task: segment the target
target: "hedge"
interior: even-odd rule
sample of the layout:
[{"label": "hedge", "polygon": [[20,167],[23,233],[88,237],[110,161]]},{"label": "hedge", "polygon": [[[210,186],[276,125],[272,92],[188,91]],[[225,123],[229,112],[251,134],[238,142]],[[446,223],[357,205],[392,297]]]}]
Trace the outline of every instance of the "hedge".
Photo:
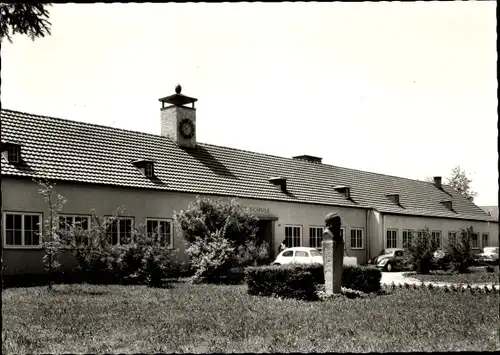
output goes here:
[{"label": "hedge", "polygon": [[[248,267],[245,271],[245,281],[248,287],[248,293],[253,295],[274,296],[289,298],[306,299],[311,300],[316,298],[315,290],[318,285],[324,284],[324,276],[323,265],[294,265],[276,266]],[[366,293],[373,292],[381,291],[381,271],[373,267],[355,266],[346,266],[343,271],[342,286],[346,288],[361,291]]]},{"label": "hedge", "polygon": [[290,266],[275,266],[247,267],[245,270],[245,281],[248,287],[247,292],[252,295],[267,296],[273,296],[285,298],[292,298],[306,300],[313,300],[317,299],[316,291],[317,277],[310,268],[302,266]]}]

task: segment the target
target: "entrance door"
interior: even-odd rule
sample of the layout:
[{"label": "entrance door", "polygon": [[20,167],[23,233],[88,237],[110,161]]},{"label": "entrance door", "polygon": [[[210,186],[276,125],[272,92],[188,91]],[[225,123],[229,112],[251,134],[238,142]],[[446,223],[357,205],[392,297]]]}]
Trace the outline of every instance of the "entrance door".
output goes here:
[{"label": "entrance door", "polygon": [[268,263],[274,260],[276,256],[274,254],[273,232],[272,227],[273,229],[273,224],[271,220],[258,220],[258,230],[256,236],[258,241],[266,242],[268,245],[268,259],[270,259],[265,262]]}]

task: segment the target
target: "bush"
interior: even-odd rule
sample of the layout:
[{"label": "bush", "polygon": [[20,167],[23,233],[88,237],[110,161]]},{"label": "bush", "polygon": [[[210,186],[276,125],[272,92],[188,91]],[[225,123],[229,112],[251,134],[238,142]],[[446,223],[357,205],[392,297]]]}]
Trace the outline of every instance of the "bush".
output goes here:
[{"label": "bush", "polygon": [[[280,296],[286,293],[290,293],[290,297],[302,299],[313,299],[311,288],[316,288],[320,285],[324,285],[324,270],[322,265],[318,264],[312,265],[294,265],[276,266],[250,267],[245,270],[245,280],[248,286],[248,293],[256,295],[266,295],[264,296],[276,295]],[[373,267],[345,266],[342,278],[342,287],[365,293],[378,292],[381,290],[381,271]],[[312,285],[311,287],[309,279],[311,279]]]},{"label": "bush", "polygon": [[434,240],[429,232],[429,230],[426,226],[426,228],[417,232],[412,234],[411,242],[408,244],[408,248],[409,262],[417,272],[424,274],[428,274],[433,267],[433,261],[435,261],[434,252],[438,249],[438,245],[436,240]]},{"label": "bush", "polygon": [[460,233],[455,240],[450,240],[448,244],[448,253],[450,256],[450,262],[455,271],[462,273],[466,273],[469,271],[469,267],[474,264],[474,257],[471,252],[471,247],[470,242],[471,236],[473,232],[473,228],[472,226],[467,229],[462,229]]},{"label": "bush", "polygon": [[152,287],[161,286],[169,271],[176,268],[175,255],[177,251],[164,246],[158,239],[157,234],[149,235],[142,224],[132,227],[131,240],[123,240],[123,245],[111,245],[106,229],[119,217],[115,215],[109,220],[104,220],[94,214],[92,217],[93,221],[90,231],[85,231],[77,228],[73,228],[61,233],[68,242],[79,240],[82,243],[73,245],[77,261],[77,273],[83,274],[86,281],[93,283],[135,283],[146,284]]},{"label": "bush", "polygon": [[216,282],[229,272],[232,266],[232,262],[234,255],[234,247],[224,236],[224,229],[213,233],[207,238],[197,237],[189,246],[186,251],[189,256],[191,264],[195,272],[192,279],[195,282]]},{"label": "bush", "polygon": [[189,205],[187,209],[174,214],[177,225],[186,241],[191,244],[196,242],[197,238],[208,239],[214,233],[225,228],[225,238],[232,242],[236,248],[250,241],[254,241],[258,227],[257,223],[258,219],[237,203],[237,199],[232,199],[227,202],[222,200],[215,200],[197,197],[195,201]]},{"label": "bush", "polygon": [[300,265],[286,265],[284,266],[271,266],[251,267],[245,268],[245,281],[248,287],[248,293],[252,295],[267,296],[273,296],[283,298],[291,298],[305,300],[317,300],[316,287],[316,281],[314,276],[310,269],[306,266]]},{"label": "bush", "polygon": [[262,240],[256,240],[257,225],[258,219],[249,213],[233,199],[228,202],[221,200],[202,199],[198,197],[195,201],[189,205],[187,210],[174,214],[175,221],[179,231],[187,243],[187,254],[189,255],[191,267],[194,271],[193,282],[226,282],[235,275],[228,270],[236,268],[243,268],[250,265],[257,265],[269,262],[268,257],[268,245]]}]

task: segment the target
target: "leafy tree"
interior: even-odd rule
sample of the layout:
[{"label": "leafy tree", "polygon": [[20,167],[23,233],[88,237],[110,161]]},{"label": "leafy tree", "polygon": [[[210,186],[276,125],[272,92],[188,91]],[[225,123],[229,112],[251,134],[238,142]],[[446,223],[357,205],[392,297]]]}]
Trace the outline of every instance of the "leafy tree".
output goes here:
[{"label": "leafy tree", "polygon": [[48,217],[44,222],[44,231],[47,239],[42,239],[42,246],[44,251],[44,255],[42,259],[45,269],[49,274],[48,290],[51,290],[53,281],[51,277],[54,270],[60,269],[59,256],[61,249],[61,244],[64,243],[61,239],[59,233],[59,214],[62,210],[64,205],[67,201],[64,196],[55,193],[55,184],[47,180],[38,180],[34,179],[33,181],[39,185],[39,194],[43,197],[49,208],[49,213]]},{"label": "leafy tree", "polygon": [[474,232],[473,227],[471,226],[466,229],[461,229],[460,233],[454,238],[451,238],[448,243],[448,252],[451,263],[456,271],[460,273],[467,273],[471,264],[473,263],[473,257],[471,251],[471,237]]},{"label": "leafy tree", "polygon": [[422,274],[428,274],[433,266],[432,263],[434,257],[434,253],[438,248],[438,241],[433,238],[427,227],[425,229],[417,231],[412,233],[411,239],[407,249],[408,249],[409,258],[408,262],[413,266],[414,270]]},{"label": "leafy tree", "polygon": [[0,6],[1,25],[0,30],[0,41],[6,38],[12,43],[11,35],[20,34],[27,35],[33,40],[40,37],[44,37],[51,34],[50,29],[49,14],[47,7],[52,5],[48,4],[15,3],[9,4],[1,3]]},{"label": "leafy tree", "polygon": [[478,194],[471,189],[471,185],[472,180],[467,177],[465,171],[461,170],[460,166],[456,166],[451,170],[451,175],[448,179],[448,185],[453,188],[473,203],[474,197]]}]

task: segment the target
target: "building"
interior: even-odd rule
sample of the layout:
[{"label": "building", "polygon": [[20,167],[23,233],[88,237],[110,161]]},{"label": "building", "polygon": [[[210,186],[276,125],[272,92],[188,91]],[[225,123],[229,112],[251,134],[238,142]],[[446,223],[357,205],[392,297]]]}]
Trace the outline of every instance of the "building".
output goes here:
[{"label": "building", "polygon": [[439,176],[432,183],[344,168],[323,164],[321,158],[305,155],[288,158],[274,156],[196,142],[196,99],[183,95],[178,87],[175,94],[161,99],[160,121],[161,135],[154,135],[8,110],[1,110],[2,246],[5,273],[33,273],[42,271],[40,241],[41,225],[49,210],[32,178],[46,178],[56,182],[57,192],[67,198],[62,215],[67,222],[83,221],[88,223],[91,209],[103,216],[111,215],[118,206],[125,206],[126,215],[115,228],[113,242],[119,243],[132,223],[147,223],[148,227],[163,226],[168,245],[183,250],[183,241],[172,227],[173,211],[184,209],[196,196],[235,197],[259,217],[259,233],[271,243],[274,254],[285,237],[290,245],[319,246],[326,213],[337,211],[341,217],[348,255],[357,257],[359,263],[364,263],[386,247],[402,247],[407,241],[409,231],[428,227],[444,247],[452,233],[472,225],[476,233],[474,247],[479,248],[485,245],[498,245],[498,219],[489,215],[448,186],[442,184]]},{"label": "building", "polygon": [[499,210],[498,206],[480,206],[481,208],[482,209],[491,216],[492,216],[498,220],[499,216]]}]

